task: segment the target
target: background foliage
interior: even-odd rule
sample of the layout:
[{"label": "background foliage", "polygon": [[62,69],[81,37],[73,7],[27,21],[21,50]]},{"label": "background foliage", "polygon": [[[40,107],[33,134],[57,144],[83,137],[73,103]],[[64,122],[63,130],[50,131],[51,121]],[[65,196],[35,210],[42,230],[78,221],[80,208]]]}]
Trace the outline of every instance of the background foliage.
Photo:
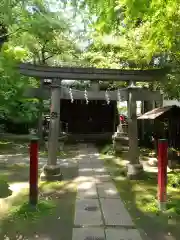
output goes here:
[{"label": "background foliage", "polygon": [[[152,0],[148,1],[144,0],[119,0],[115,1],[103,0],[70,0],[64,1],[44,0],[2,0],[0,4],[0,101],[0,118],[27,122],[34,121],[37,117],[39,105],[37,99],[25,99],[23,96],[24,89],[30,86],[39,86],[39,81],[19,75],[15,65],[21,61],[50,65],[83,66],[92,66],[104,68],[147,68],[170,67],[170,71],[167,78],[161,83],[157,81],[148,85],[152,89],[161,89],[164,93],[165,97],[179,100],[180,94],[180,80],[179,76],[180,68],[180,25],[179,21],[180,15],[180,4],[178,0]],[[127,83],[114,83],[110,81],[104,88],[115,88],[124,86]],[[143,83],[140,85],[147,86],[147,84]],[[81,83],[83,88],[84,83]]]}]

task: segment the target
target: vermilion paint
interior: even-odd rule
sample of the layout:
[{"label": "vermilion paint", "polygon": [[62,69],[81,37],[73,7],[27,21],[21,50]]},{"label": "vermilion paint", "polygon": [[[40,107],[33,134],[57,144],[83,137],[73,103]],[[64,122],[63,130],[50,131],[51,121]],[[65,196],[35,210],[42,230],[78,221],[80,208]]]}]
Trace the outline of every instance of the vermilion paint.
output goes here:
[{"label": "vermilion paint", "polygon": [[30,143],[30,170],[29,185],[30,183],[29,189],[30,187],[29,196],[29,203],[32,205],[36,205],[38,201],[38,140],[36,139],[32,139]]},{"label": "vermilion paint", "polygon": [[158,199],[160,203],[164,203],[166,202],[167,192],[167,173],[168,155],[168,143],[166,139],[159,139],[158,144]]}]

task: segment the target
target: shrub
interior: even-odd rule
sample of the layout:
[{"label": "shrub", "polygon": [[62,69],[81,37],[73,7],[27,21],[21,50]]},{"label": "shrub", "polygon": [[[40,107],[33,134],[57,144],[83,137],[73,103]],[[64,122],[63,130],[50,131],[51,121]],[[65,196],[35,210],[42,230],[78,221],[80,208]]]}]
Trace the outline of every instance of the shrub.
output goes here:
[{"label": "shrub", "polygon": [[180,187],[180,173],[172,173],[174,174],[169,174],[168,177],[168,186],[175,188],[176,188]]}]

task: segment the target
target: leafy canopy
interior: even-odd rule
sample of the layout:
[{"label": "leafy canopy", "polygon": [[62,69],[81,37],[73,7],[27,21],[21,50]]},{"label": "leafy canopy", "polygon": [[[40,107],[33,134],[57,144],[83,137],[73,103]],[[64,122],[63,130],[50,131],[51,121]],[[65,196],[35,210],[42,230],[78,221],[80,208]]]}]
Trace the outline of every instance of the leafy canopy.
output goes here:
[{"label": "leafy canopy", "polygon": [[0,118],[12,119],[14,121],[31,121],[37,117],[39,105],[37,99],[25,99],[23,95],[26,88],[29,87],[37,86],[38,82],[34,79],[20,75],[16,68],[16,64],[21,61],[34,62],[40,64],[55,64],[54,61],[58,58],[62,61],[73,58],[75,54],[78,54],[79,50],[71,33],[71,24],[59,10],[51,11],[49,5],[48,0],[47,2],[39,0],[29,0],[25,1],[11,0],[7,1],[1,1],[0,16],[0,22],[6,29],[6,36],[8,36],[5,42],[1,37],[4,35],[0,35],[1,44],[0,63]]}]

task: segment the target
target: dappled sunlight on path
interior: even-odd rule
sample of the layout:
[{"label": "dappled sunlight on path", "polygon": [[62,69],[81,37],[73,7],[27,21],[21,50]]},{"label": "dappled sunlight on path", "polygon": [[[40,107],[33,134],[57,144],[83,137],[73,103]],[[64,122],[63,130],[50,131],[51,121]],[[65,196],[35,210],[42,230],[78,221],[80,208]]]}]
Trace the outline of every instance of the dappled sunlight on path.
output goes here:
[{"label": "dappled sunlight on path", "polygon": [[[92,146],[88,146],[84,144],[81,147],[82,160],[81,158],[78,162],[79,168],[79,176],[74,180],[77,184],[77,189],[76,204],[74,224],[73,235],[73,240],[95,239],[110,240],[120,239],[127,240],[141,240],[139,233],[134,227],[134,223],[133,223],[129,214],[125,208],[122,202],[118,192],[112,181],[110,174],[105,166],[104,168],[104,163],[101,157],[97,152],[96,148]],[[114,157],[109,157],[110,162]]]}]

